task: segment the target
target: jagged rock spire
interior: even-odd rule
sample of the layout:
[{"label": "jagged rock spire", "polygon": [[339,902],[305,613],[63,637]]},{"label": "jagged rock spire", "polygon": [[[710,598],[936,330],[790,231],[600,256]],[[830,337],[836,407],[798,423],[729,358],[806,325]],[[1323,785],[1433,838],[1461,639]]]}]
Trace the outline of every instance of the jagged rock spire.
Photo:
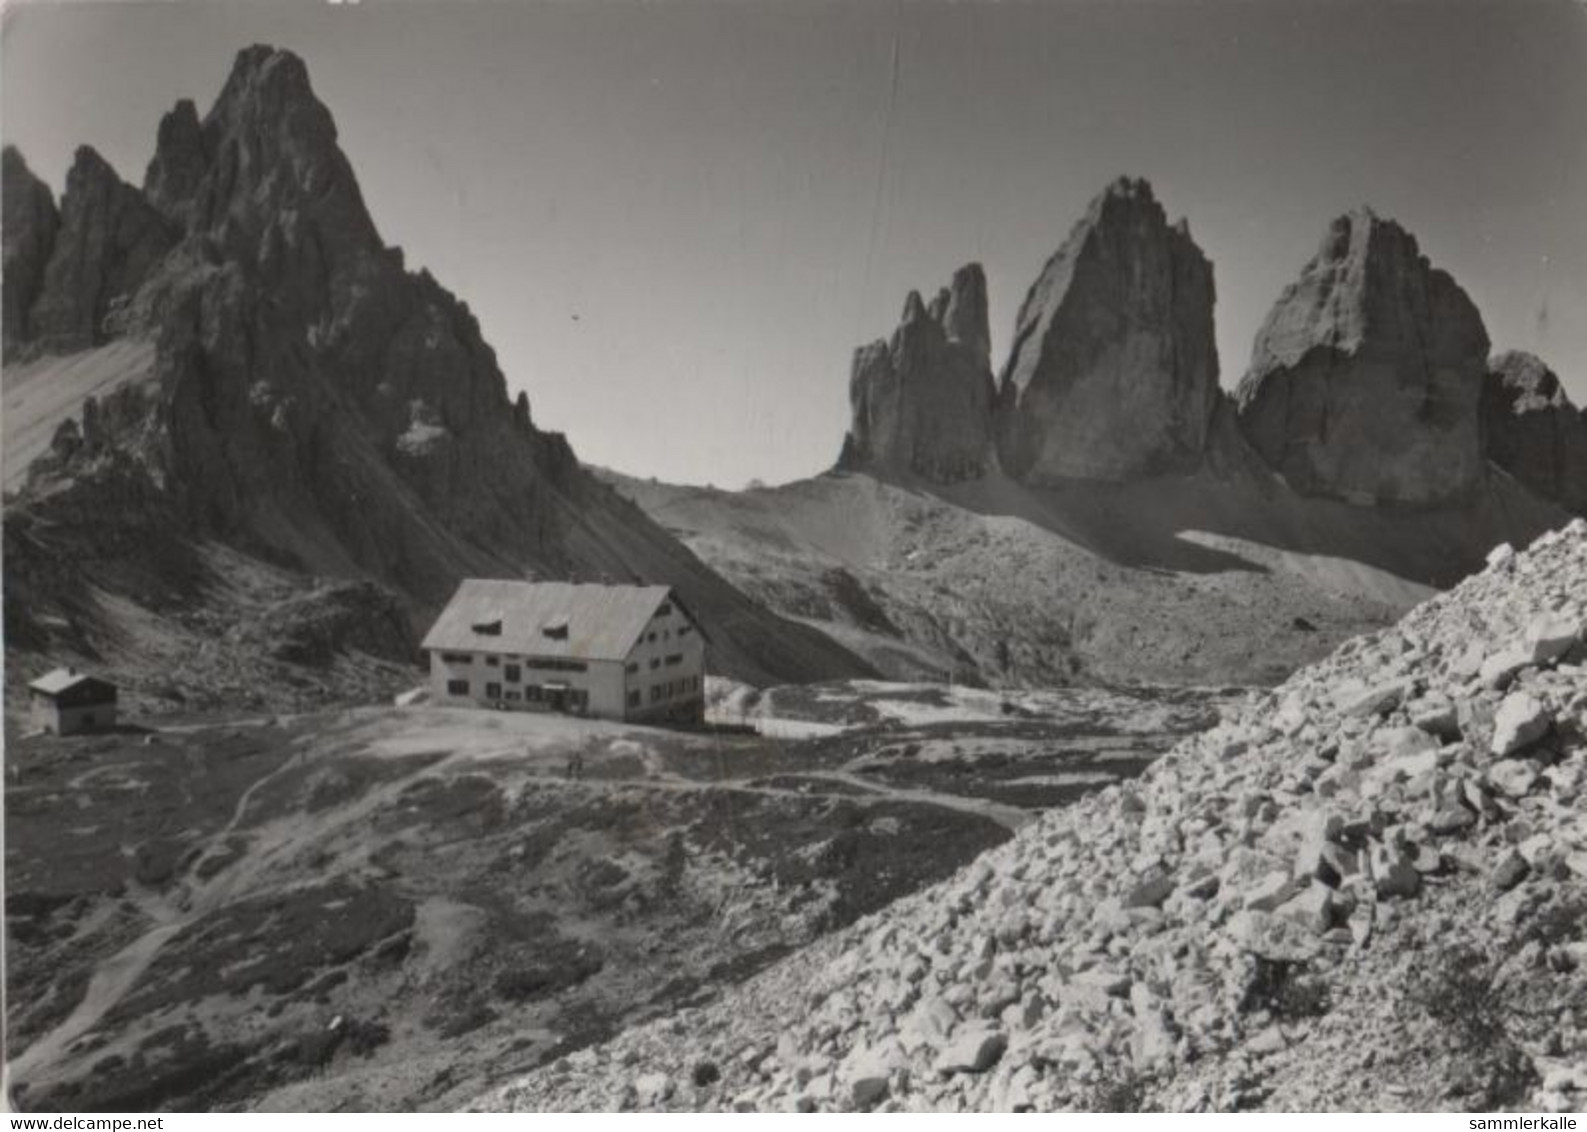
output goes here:
[{"label": "jagged rock spire", "polygon": [[195,105],[191,99],[183,98],[162,119],[158,128],[156,151],[147,168],[144,181],[144,193],[150,204],[181,229],[188,229],[198,204],[198,190],[209,163],[204,144],[204,138]]},{"label": "jagged rock spire", "polygon": [[123,181],[98,152],[84,145],[77,150],[61,200],[59,224],[38,295],[27,317],[28,333],[40,348],[61,352],[79,349],[105,341],[113,332],[106,319],[118,305],[130,299],[174,241],[174,234],[137,189]]},{"label": "jagged rock spire", "polygon": [[1537,356],[1521,351],[1510,351],[1491,359],[1483,386],[1482,421],[1487,457],[1537,494],[1579,514],[1587,514],[1587,418],[1573,405],[1557,375]]},{"label": "jagged rock spire", "polygon": [[977,477],[987,469],[991,456],[991,410],[993,389],[988,357],[985,275],[977,263],[957,270],[949,287],[940,290],[928,307],[917,290],[909,292],[899,324],[890,342],[879,340],[855,351],[850,386],[852,424],[839,466],[921,476],[941,483]]},{"label": "jagged rock spire", "polygon": [[0,201],[3,205],[3,215],[0,219],[0,235],[3,239],[3,282],[0,286],[0,299],[3,303],[3,321],[0,326],[6,357],[11,357],[31,338],[29,313],[41,289],[59,223],[59,216],[50,188],[31,172],[20,152],[8,144],[0,155],[3,177],[0,183]]},{"label": "jagged rock spire", "polygon": [[1001,376],[998,435],[1001,464],[1010,475],[1034,483],[1078,479],[1117,480],[1150,473],[1193,469],[1201,463],[1219,390],[1213,319],[1213,269],[1182,223],[1172,227],[1146,180],[1119,178],[1100,194],[1028,291],[1016,321],[1012,350]]},{"label": "jagged rock spire", "polygon": [[1477,408],[1490,343],[1475,306],[1449,274],[1432,267],[1409,232],[1364,207],[1333,220],[1316,255],[1281,295],[1256,337],[1251,365],[1236,394],[1241,430],[1260,455],[1298,491],[1368,503],[1432,504],[1466,496],[1478,484],[1484,468]]}]

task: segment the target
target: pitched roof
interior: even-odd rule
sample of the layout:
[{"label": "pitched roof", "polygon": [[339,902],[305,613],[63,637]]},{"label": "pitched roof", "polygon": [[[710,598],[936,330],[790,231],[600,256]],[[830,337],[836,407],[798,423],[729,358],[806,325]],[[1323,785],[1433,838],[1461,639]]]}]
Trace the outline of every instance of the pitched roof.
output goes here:
[{"label": "pitched roof", "polygon": [[[425,637],[422,649],[473,651],[544,657],[569,657],[600,660],[624,660],[660,605],[670,597],[670,587],[469,579],[464,581]],[[548,635],[542,630],[565,627],[565,632]]]},{"label": "pitched roof", "polygon": [[88,684],[96,684],[113,690],[113,686],[107,682],[69,667],[62,667],[51,671],[28,684],[30,690],[37,691],[50,696],[57,696],[73,688]]}]

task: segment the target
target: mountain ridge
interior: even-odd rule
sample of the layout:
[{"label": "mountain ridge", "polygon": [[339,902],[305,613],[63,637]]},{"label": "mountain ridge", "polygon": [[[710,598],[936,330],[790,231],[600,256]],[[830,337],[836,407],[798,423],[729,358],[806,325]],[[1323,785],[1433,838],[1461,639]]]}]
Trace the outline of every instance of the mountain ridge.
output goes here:
[{"label": "mountain ridge", "polygon": [[[58,544],[70,536],[80,560],[75,579],[51,578],[28,538],[7,539],[7,575],[40,580],[7,587],[8,639],[44,640],[42,625],[62,619],[77,626],[67,643],[90,655],[99,649],[80,614],[85,589],[117,590],[130,569],[97,550],[93,527],[117,528],[123,516],[104,514],[108,497],[149,509],[148,526],[169,543],[220,540],[267,563],[312,576],[368,578],[395,588],[415,621],[422,621],[466,574],[667,581],[717,629],[714,665],[756,683],[869,674],[869,667],[819,634],[768,615],[728,586],[624,501],[583,473],[565,437],[534,427],[525,397],[509,400],[503,375],[470,310],[424,271],[408,272],[401,251],[380,241],[326,108],[315,97],[302,61],[290,53],[259,45],[240,52],[226,84],[201,122],[187,99],[163,119],[143,193],[121,181],[91,150],[80,151],[39,296],[19,324],[27,335],[37,312],[70,311],[69,335],[51,330],[9,345],[12,358],[36,362],[140,338],[154,344],[153,379],[125,383],[61,422],[55,444],[6,508],[7,531],[47,527]],[[189,576],[184,566],[162,590],[176,603]],[[144,563],[156,575],[178,555],[172,552]]]}]

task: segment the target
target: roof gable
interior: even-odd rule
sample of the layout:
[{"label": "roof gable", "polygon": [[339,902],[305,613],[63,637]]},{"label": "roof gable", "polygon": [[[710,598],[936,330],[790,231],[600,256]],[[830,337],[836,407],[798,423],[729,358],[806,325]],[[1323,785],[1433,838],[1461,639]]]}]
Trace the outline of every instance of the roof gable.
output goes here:
[{"label": "roof gable", "polygon": [[420,646],[426,650],[472,651],[543,657],[573,657],[598,660],[624,660],[671,591],[667,586],[632,586],[480,579],[464,580]]},{"label": "roof gable", "polygon": [[68,667],[62,667],[51,671],[28,684],[29,690],[55,699],[69,693],[76,693],[76,698],[86,702],[112,701],[117,696],[114,684]]}]

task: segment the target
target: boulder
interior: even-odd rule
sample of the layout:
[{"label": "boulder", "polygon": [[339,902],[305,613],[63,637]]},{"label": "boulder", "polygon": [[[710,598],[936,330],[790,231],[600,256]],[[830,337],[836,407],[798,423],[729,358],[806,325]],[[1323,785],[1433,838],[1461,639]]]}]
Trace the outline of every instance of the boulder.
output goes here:
[{"label": "boulder", "polygon": [[1421,890],[1422,876],[1409,856],[1387,845],[1375,843],[1369,852],[1369,865],[1375,892],[1380,899],[1399,897],[1407,898],[1416,896]]},{"label": "boulder", "polygon": [[962,267],[928,309],[916,291],[908,296],[901,321],[890,342],[878,341],[856,350],[850,380],[852,423],[838,465],[843,468],[918,475],[942,483],[978,477],[986,471],[992,456],[991,441],[993,386],[989,360],[985,277],[979,264]]},{"label": "boulder", "polygon": [[1027,293],[1017,317],[1012,348],[998,383],[998,451],[1004,471],[1034,485],[1078,479],[1111,481],[1201,467],[1220,393],[1213,323],[1213,270],[1182,221],[1172,226],[1146,181],[1125,178],[1112,183],[1092,204]]},{"label": "boulder", "polygon": [[1142,907],[1161,907],[1176,888],[1173,876],[1165,872],[1155,871],[1139,881],[1125,896],[1124,903],[1125,908]]},{"label": "boulder", "polygon": [[675,1090],[674,1082],[665,1072],[652,1072],[637,1076],[631,1084],[637,1104],[640,1108],[653,1108],[662,1104],[672,1097]]},{"label": "boulder", "polygon": [[1577,513],[1587,512],[1587,421],[1571,402],[1558,376],[1533,354],[1513,350],[1491,359],[1484,382],[1481,408],[1488,458],[1537,494]]},{"label": "boulder", "polygon": [[1299,823],[1299,841],[1295,857],[1294,874],[1297,878],[1318,880],[1327,885],[1337,886],[1342,878],[1337,866],[1339,858],[1331,851],[1339,849],[1335,843],[1343,827],[1342,818],[1319,811],[1310,811],[1303,816]]},{"label": "boulder", "polygon": [[1468,497],[1481,481],[1485,468],[1478,403],[1487,368],[1488,337],[1475,306],[1448,274],[1431,266],[1410,233],[1362,208],[1333,221],[1316,255],[1281,295],[1257,335],[1250,366],[1236,393],[1240,429],[1253,447],[1296,491],[1358,503],[1435,504]]},{"label": "boulder", "polygon": [[1317,954],[1319,945],[1316,936],[1311,930],[1292,920],[1269,912],[1243,910],[1232,917],[1226,929],[1231,940],[1242,949],[1250,953],[1275,962],[1305,962]]},{"label": "boulder", "polygon": [[1531,650],[1523,645],[1512,643],[1489,655],[1482,661],[1477,674],[1479,680],[1486,687],[1500,689],[1506,687],[1517,673],[1533,664]]},{"label": "boulder", "polygon": [[886,1098],[890,1090],[892,1077],[895,1072],[908,1067],[908,1058],[896,1039],[889,1037],[879,1042],[859,1047],[850,1055],[845,1064],[844,1075],[849,1083],[851,1099],[855,1106],[863,1109],[872,1107]]},{"label": "boulder", "polygon": [[1002,1057],[1008,1045],[1007,1034],[989,1027],[977,1027],[964,1029],[943,1049],[936,1062],[936,1071],[944,1077],[959,1073],[979,1074],[991,1069]]},{"label": "boulder", "polygon": [[1529,623],[1524,635],[1525,649],[1532,664],[1544,664],[1558,659],[1568,653],[1581,638],[1583,627],[1580,618],[1559,613],[1541,614]]},{"label": "boulder", "polygon": [[1530,871],[1530,866],[1520,852],[1512,849],[1501,858],[1490,876],[1490,882],[1498,892],[1507,892],[1514,888],[1524,880]]},{"label": "boulder", "polygon": [[1490,746],[1492,753],[1502,758],[1525,748],[1546,734],[1553,722],[1552,715],[1541,703],[1525,692],[1515,692],[1505,698],[1495,715],[1494,730]]},{"label": "boulder", "polygon": [[1447,700],[1427,700],[1412,706],[1410,713],[1412,725],[1443,741],[1451,742],[1461,738],[1458,711],[1455,704]]},{"label": "boulder", "polygon": [[1512,798],[1521,798],[1528,794],[1537,780],[1538,774],[1535,768],[1527,761],[1516,759],[1505,759],[1491,765],[1486,772],[1488,781],[1492,786],[1505,795]]},{"label": "boulder", "polygon": [[1400,705],[1412,690],[1412,683],[1402,680],[1391,680],[1362,688],[1342,690],[1338,699],[1341,709],[1348,715],[1366,717],[1387,715]]},{"label": "boulder", "polygon": [[1333,893],[1324,884],[1312,884],[1287,901],[1277,909],[1276,914],[1302,926],[1319,935],[1332,927],[1336,917]]}]

